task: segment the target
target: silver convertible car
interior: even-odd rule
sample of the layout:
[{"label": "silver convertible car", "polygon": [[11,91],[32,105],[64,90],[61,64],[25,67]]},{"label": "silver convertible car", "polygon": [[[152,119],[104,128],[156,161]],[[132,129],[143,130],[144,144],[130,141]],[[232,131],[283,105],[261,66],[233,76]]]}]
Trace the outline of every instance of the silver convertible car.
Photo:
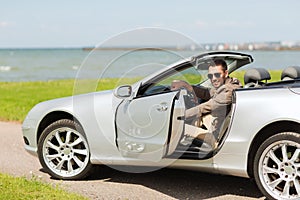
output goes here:
[{"label": "silver convertible car", "polygon": [[[116,167],[131,166],[172,167],[245,177],[254,178],[261,192],[269,199],[300,199],[300,114],[299,110],[300,94],[300,71],[299,67],[289,67],[282,70],[282,81],[266,83],[271,77],[267,70],[260,68],[251,68],[246,71],[244,77],[244,87],[234,90],[230,110],[224,119],[214,146],[209,145],[204,140],[201,145],[185,145],[181,143],[188,119],[185,118],[185,110],[193,106],[195,96],[184,89],[171,90],[170,86],[173,80],[184,80],[194,86],[199,86],[211,87],[209,79],[205,78],[211,62],[216,59],[222,59],[227,62],[229,74],[254,61],[251,56],[243,53],[220,51],[222,52],[208,52],[179,61],[131,85],[122,85],[113,90],[107,91],[101,91],[52,100],[40,103],[31,110],[24,121],[22,127],[25,147],[28,152],[38,157],[42,166],[52,177],[60,179],[81,179],[86,177],[91,170],[93,164],[102,164]],[[200,105],[204,100],[198,99]]]}]

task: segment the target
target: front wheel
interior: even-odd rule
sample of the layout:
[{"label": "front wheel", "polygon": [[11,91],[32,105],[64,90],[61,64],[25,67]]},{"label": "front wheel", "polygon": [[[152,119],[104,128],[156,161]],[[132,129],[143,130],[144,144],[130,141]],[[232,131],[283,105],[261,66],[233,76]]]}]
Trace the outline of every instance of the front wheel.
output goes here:
[{"label": "front wheel", "polygon": [[300,135],[296,133],[290,132],[283,132],[275,135],[269,138],[259,147],[254,160],[254,174],[255,180],[259,188],[265,196],[269,199],[300,199]]},{"label": "front wheel", "polygon": [[77,123],[71,120],[67,119],[63,119],[55,122],[48,126],[42,133],[38,143],[38,155],[40,162],[43,167],[51,176],[55,178],[68,180],[75,179],[81,179],[86,177],[91,169],[90,157],[90,153],[88,144],[86,140],[84,132],[81,126]]}]

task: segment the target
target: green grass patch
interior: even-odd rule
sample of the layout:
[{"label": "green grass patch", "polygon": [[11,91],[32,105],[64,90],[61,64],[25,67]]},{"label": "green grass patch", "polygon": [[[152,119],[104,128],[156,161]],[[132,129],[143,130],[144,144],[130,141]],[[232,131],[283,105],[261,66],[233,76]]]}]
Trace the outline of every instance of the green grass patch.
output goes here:
[{"label": "green grass patch", "polygon": [[[267,82],[273,82],[280,81],[281,79],[281,70],[273,70],[269,71],[271,78],[272,79]],[[239,79],[241,82],[242,83],[244,84],[244,75],[246,71],[237,71],[232,73],[231,72],[230,77],[234,77]]]},{"label": "green grass patch", "polygon": [[0,82],[0,120],[11,121],[22,121],[30,109],[36,104],[43,101],[60,97],[68,96],[72,95],[74,81],[70,80],[63,80],[59,81],[39,82]]},{"label": "green grass patch", "polygon": [[0,174],[0,199],[16,199],[29,200],[34,199],[38,200],[51,199],[56,200],[62,199],[83,200],[88,198],[67,192],[57,186],[54,187],[49,184],[44,183],[40,181],[35,178],[27,179],[24,177],[14,177],[4,174]]},{"label": "green grass patch", "polygon": [[[110,78],[102,79],[98,81],[94,80],[85,80],[81,81],[67,80],[60,80],[40,82],[0,82],[0,120],[5,121],[15,121],[22,122],[29,111],[33,106],[40,102],[52,99],[69,96],[76,94],[105,90],[113,89],[117,86],[125,84],[130,84],[134,83],[140,79],[139,77],[137,78]],[[184,80],[190,80],[191,83],[196,83],[200,81],[200,78],[197,76],[193,77],[192,75],[186,74],[181,78]],[[272,79],[271,81],[276,81],[280,80],[281,71],[270,71]],[[243,78],[245,71],[239,71],[231,74],[232,77],[237,77],[243,84]],[[171,80],[167,79],[166,82],[171,83]],[[175,75],[174,79],[179,79]]]},{"label": "green grass patch", "polygon": [[94,80],[87,81],[61,80],[49,81],[41,82],[43,81],[35,82],[0,82],[0,120],[5,121],[15,121],[22,122],[29,111],[33,106],[40,102],[52,99],[69,96],[76,94],[112,89],[119,85],[124,84],[131,84],[140,79],[139,78],[127,79],[110,78],[112,79],[102,79],[99,81],[92,81]]}]

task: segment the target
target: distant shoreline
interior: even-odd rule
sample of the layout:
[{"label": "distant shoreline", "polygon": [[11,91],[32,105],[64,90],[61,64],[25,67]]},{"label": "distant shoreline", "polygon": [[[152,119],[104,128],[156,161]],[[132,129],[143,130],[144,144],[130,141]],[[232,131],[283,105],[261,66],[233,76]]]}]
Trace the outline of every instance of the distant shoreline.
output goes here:
[{"label": "distant shoreline", "polygon": [[[91,47],[85,47],[81,49],[85,51],[100,50],[110,51],[113,50],[113,51],[120,50],[139,50],[158,51],[168,50],[177,51],[202,51],[206,49],[193,49],[185,48],[167,47],[104,47],[98,48],[100,47],[95,48]],[[250,50],[246,48],[236,49],[238,50],[230,49],[224,49],[220,50],[216,49],[206,50],[209,51],[300,51],[300,47],[294,47],[288,48],[290,47],[281,47],[273,49],[271,48],[266,48],[252,49]]]},{"label": "distant shoreline", "polygon": [[9,48],[0,48],[0,51],[8,51],[6,50],[14,51],[33,50],[31,51],[38,50],[48,50],[46,51],[53,50],[76,50],[91,51],[95,50],[106,51],[120,51],[135,50],[156,51],[162,51],[166,50],[175,51],[224,51],[300,51],[300,46],[298,47],[276,47],[272,48],[266,47],[250,49],[246,48],[230,49],[231,48],[217,49],[201,49],[199,48],[193,49],[186,47],[180,48],[182,47],[153,47],[137,46],[135,47],[31,47],[19,48],[15,47]]}]

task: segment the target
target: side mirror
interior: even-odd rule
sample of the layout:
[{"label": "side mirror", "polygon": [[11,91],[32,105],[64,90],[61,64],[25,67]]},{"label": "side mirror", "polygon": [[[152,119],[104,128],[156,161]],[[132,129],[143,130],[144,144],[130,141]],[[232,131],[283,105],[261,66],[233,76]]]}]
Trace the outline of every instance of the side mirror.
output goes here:
[{"label": "side mirror", "polygon": [[119,98],[121,98],[121,99],[130,97],[132,94],[132,87],[129,85],[125,85],[117,87],[114,91],[114,95]]}]

